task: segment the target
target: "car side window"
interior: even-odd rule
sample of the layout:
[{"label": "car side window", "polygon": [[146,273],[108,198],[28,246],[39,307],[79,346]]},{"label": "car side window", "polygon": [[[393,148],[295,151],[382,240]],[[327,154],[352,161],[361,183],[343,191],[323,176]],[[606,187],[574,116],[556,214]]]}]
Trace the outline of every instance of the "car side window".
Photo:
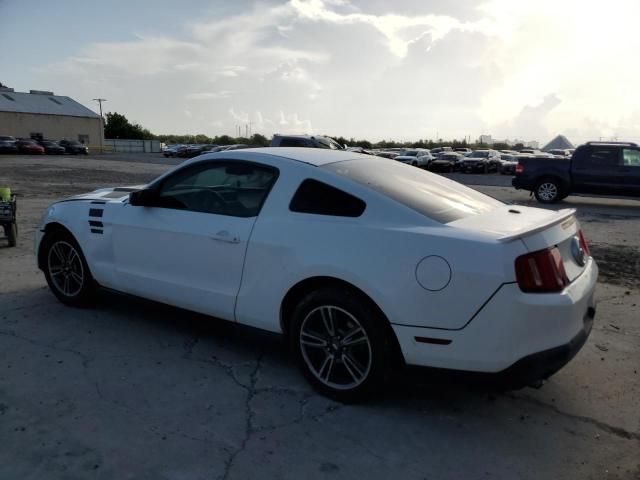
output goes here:
[{"label": "car side window", "polygon": [[623,166],[629,166],[640,167],[640,150],[632,149],[623,149]]},{"label": "car side window", "polygon": [[619,150],[615,148],[593,148],[586,157],[584,163],[587,166],[594,168],[614,168],[620,164],[619,157]]},{"label": "car side window", "polygon": [[366,208],[366,203],[360,199],[339,189],[324,183],[311,179],[306,179],[301,184],[294,195],[290,203],[290,210],[294,212],[321,215],[345,217],[360,217]]},{"label": "car side window", "polygon": [[280,146],[283,147],[307,147],[307,144],[305,139],[295,138],[283,138],[281,141]]},{"label": "car side window", "polygon": [[181,170],[164,180],[158,191],[156,207],[169,208],[205,213],[242,217],[252,217],[257,216],[266,198],[278,175],[278,171],[271,167],[241,162],[205,162]]}]

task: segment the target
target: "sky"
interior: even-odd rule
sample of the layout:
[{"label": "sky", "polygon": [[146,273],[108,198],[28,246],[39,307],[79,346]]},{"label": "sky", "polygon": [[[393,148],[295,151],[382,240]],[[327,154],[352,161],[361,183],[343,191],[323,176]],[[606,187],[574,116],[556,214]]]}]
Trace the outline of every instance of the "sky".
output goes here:
[{"label": "sky", "polygon": [[640,63],[636,58],[640,49],[639,0],[363,0],[181,0],[100,0],[0,0],[0,43],[3,47],[0,81],[18,91],[47,90],[70,97],[97,111],[96,97],[106,98],[103,111],[116,111],[156,133],[235,135],[236,125],[250,125],[252,133],[313,133],[378,140],[459,139],[491,134],[494,139],[515,138],[545,142],[562,133],[575,143],[599,139],[640,140]]}]

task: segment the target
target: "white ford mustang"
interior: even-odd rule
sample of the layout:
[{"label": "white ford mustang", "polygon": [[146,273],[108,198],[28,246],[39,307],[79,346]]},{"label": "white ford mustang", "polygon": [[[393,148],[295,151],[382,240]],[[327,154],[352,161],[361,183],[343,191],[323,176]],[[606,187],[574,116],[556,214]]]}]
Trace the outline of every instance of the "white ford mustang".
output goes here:
[{"label": "white ford mustang", "polygon": [[382,384],[393,366],[401,364],[497,374],[520,386],[549,377],[570,360],[586,341],[595,312],[593,297],[598,272],[572,210],[553,211],[508,205],[447,179],[398,162],[343,151],[297,148],[264,148],[206,154],[185,162],[144,187],[103,189],[55,203],[45,212],[34,241],[38,262],[53,293],[66,304],[86,304],[96,288],[100,286],[286,335],[307,378],[319,391],[345,401],[361,398]]}]

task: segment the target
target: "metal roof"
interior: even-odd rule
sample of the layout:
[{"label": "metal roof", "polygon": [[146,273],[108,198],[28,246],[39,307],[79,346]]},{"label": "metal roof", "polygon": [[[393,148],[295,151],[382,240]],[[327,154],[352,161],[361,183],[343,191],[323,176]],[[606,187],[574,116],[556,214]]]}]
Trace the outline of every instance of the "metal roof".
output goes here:
[{"label": "metal roof", "polygon": [[99,114],[96,113],[67,96],[25,93],[21,92],[5,91],[0,90],[0,112],[9,112],[39,114],[58,115],[80,117],[99,118]]}]

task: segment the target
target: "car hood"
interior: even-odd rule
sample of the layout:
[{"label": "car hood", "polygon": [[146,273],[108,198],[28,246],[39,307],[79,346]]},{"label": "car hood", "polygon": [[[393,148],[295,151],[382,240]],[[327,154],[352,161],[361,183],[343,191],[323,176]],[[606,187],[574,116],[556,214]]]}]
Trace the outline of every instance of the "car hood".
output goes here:
[{"label": "car hood", "polygon": [[128,196],[131,192],[140,190],[146,187],[143,185],[138,185],[136,186],[129,186],[105,188],[91,192],[70,197],[63,200],[60,202],[73,201],[103,201],[105,202],[111,200],[120,201]]}]

